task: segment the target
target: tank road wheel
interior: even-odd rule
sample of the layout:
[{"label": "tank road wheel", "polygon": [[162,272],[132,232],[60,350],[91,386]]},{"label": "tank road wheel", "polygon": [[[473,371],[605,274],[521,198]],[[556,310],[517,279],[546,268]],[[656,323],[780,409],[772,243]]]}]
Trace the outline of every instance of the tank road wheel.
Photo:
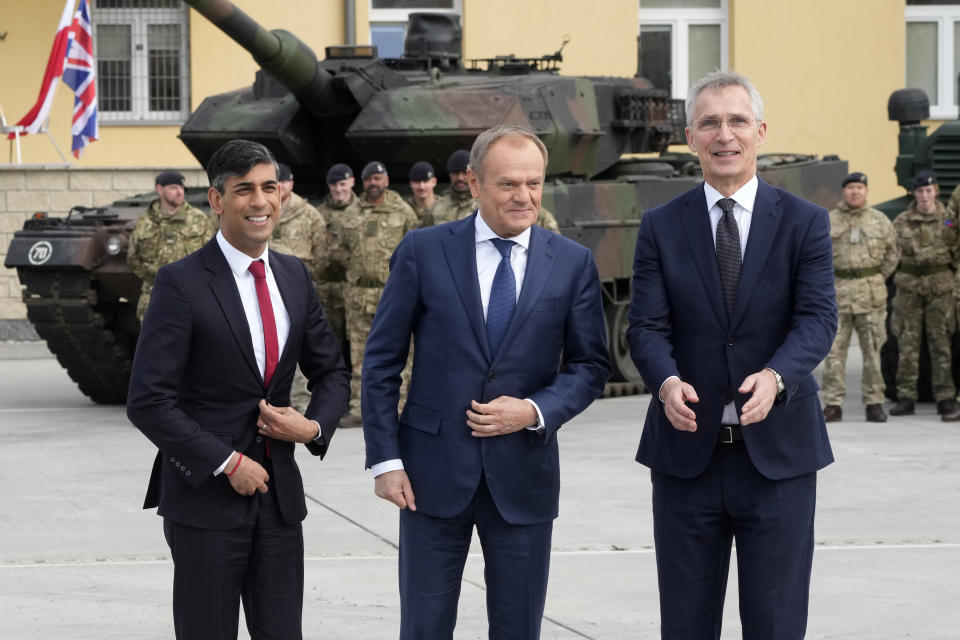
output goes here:
[{"label": "tank road wheel", "polygon": [[605,313],[607,321],[608,333],[608,345],[613,374],[611,379],[615,381],[628,382],[641,382],[641,377],[631,358],[626,338],[626,332],[628,327],[627,312],[629,305],[627,301],[622,303],[608,303]]}]

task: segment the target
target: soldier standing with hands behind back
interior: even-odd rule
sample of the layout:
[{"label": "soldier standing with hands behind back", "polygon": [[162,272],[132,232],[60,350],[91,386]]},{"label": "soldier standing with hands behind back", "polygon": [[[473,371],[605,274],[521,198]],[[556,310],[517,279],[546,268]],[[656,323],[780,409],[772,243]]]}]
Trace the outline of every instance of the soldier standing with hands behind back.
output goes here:
[{"label": "soldier standing with hands behind back", "polygon": [[891,325],[898,342],[899,354],[896,386],[898,403],[889,411],[891,415],[913,415],[918,394],[919,350],[925,329],[931,364],[931,380],[938,413],[944,415],[957,411],[951,368],[951,337],[955,327],[955,316],[953,292],[953,250],[957,236],[957,227],[948,225],[949,217],[945,207],[937,198],[939,190],[934,171],[923,170],[914,177],[912,194],[914,199],[909,208],[897,216],[894,223],[903,257],[894,279],[896,291],[893,301]]},{"label": "soldier standing with hands behind back", "polygon": [[885,281],[895,270],[900,257],[900,250],[893,225],[882,212],[867,206],[867,175],[854,171],[843,180],[843,201],[830,214],[831,234],[839,324],[837,335],[826,361],[823,378],[824,414],[825,422],[842,421],[842,408],[845,392],[845,364],[852,331],[856,330],[863,357],[863,369],[861,386],[867,422],[885,422],[887,417],[883,410],[884,384],[881,371],[880,350],[886,339],[886,313],[887,291]]}]

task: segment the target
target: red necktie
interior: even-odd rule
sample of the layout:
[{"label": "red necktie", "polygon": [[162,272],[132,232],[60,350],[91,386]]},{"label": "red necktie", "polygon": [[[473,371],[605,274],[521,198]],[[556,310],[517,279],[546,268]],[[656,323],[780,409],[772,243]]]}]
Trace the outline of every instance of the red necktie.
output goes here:
[{"label": "red necktie", "polygon": [[266,279],[265,266],[262,260],[256,260],[250,263],[249,270],[255,278],[256,292],[263,326],[266,358],[264,376],[264,386],[268,387],[279,359],[279,351],[276,324],[271,300]]}]

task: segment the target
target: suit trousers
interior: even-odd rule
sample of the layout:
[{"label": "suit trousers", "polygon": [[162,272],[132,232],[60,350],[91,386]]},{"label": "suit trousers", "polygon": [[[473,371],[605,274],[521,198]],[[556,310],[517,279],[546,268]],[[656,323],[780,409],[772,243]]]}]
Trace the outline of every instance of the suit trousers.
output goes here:
[{"label": "suit trousers", "polygon": [[257,521],[247,526],[224,530],[199,529],[164,518],[164,533],[172,554],[174,565],[173,608],[177,640],[236,640],[238,632],[239,605],[242,600],[248,631],[252,640],[294,640],[302,638],[302,612],[304,573],[304,548],[301,522],[291,526],[283,521],[272,486],[267,494],[256,494],[248,499],[260,501]]},{"label": "suit trousers", "polygon": [[756,470],[742,441],[731,445],[718,445],[705,472],[695,478],[684,479],[652,471],[654,528],[661,615],[661,637],[665,640],[714,640],[720,638],[723,608],[732,540],[736,539],[740,612],[743,640],[801,640],[805,635],[814,538],[813,534],[816,491],[816,472],[782,480],[768,480]]},{"label": "suit trousers", "polygon": [[485,478],[481,478],[476,494],[463,512],[452,518],[436,518],[406,509],[400,511],[400,545],[399,568],[401,607],[401,640],[445,640],[453,638],[462,577],[475,525],[483,551],[489,638],[500,640],[532,640],[539,639],[547,588],[553,521],[529,525],[512,525],[502,518],[489,492]]}]

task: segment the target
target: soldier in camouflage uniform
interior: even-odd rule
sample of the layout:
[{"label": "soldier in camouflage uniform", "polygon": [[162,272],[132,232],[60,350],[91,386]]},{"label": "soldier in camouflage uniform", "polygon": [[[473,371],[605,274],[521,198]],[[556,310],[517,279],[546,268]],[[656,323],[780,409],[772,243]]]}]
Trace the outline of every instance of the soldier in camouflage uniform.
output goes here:
[{"label": "soldier in camouflage uniform", "polygon": [[[327,223],[327,242],[329,252],[327,266],[318,283],[318,292],[327,320],[338,339],[344,359],[349,363],[349,344],[346,329],[346,315],[343,288],[345,277],[345,271],[341,238],[344,224],[351,226],[361,217],[360,200],[354,192],[355,178],[351,168],[345,164],[339,163],[332,166],[325,175],[329,191],[319,209]],[[355,400],[359,404],[359,396]]]},{"label": "soldier in camouflage uniform", "polygon": [[[953,192],[946,207],[947,211],[947,225],[956,231],[960,228],[960,185]],[[960,268],[955,273],[953,289],[954,291],[954,303],[955,317],[960,319],[960,283]],[[955,422],[960,421],[960,395],[957,396],[957,406],[955,410],[942,414],[941,419],[945,422]],[[955,257],[960,257],[960,233],[957,233],[957,243],[954,248],[954,253]]]},{"label": "soldier in camouflage uniform", "polygon": [[419,218],[421,227],[433,226],[434,222],[432,210],[437,201],[437,197],[434,192],[437,182],[436,175],[432,166],[428,162],[420,161],[413,165],[408,174],[412,196],[406,200]]},{"label": "soldier in camouflage uniform", "polygon": [[843,200],[830,215],[839,328],[831,350],[826,359],[822,385],[825,403],[824,416],[827,422],[842,420],[842,406],[845,394],[845,364],[852,330],[856,329],[863,357],[862,390],[867,422],[885,422],[887,417],[883,410],[884,383],[881,371],[880,350],[886,339],[886,315],[887,291],[885,281],[895,270],[900,257],[897,235],[891,222],[883,213],[867,206],[867,177],[862,173],[854,171],[843,180]]},{"label": "soldier in camouflage uniform", "polygon": [[[363,354],[373,317],[389,273],[389,260],[403,236],[420,225],[416,214],[397,192],[388,189],[389,179],[384,164],[371,161],[362,172],[364,195],[360,200],[361,216],[343,223],[340,228],[340,243],[346,274],[344,293],[352,370],[350,414],[340,423],[344,426],[358,426],[361,422],[359,401]],[[402,375],[404,382],[400,391],[400,403],[404,403],[412,358],[408,355],[408,363]]]},{"label": "soldier in camouflage uniform", "polygon": [[137,306],[137,318],[142,321],[148,306],[155,276],[160,267],[180,259],[201,248],[215,233],[215,228],[211,226],[209,216],[185,202],[184,177],[177,171],[164,171],[156,176],[155,185],[158,198],[151,203],[145,213],[140,216],[130,237],[127,258],[130,267],[142,281],[141,291]]},{"label": "soldier in camouflage uniform", "polygon": [[955,392],[951,371],[951,337],[955,327],[955,314],[953,292],[954,249],[957,242],[957,227],[950,224],[946,209],[937,198],[938,188],[935,174],[929,170],[918,173],[913,182],[913,200],[909,209],[898,215],[894,222],[902,255],[894,281],[896,292],[893,300],[891,325],[898,342],[899,354],[897,377],[897,403],[890,411],[890,415],[913,415],[915,411],[921,332],[925,330],[930,356],[933,393],[940,415],[956,412]]},{"label": "soldier in camouflage uniform", "polygon": [[[320,278],[324,273],[328,259],[326,222],[321,213],[303,198],[293,192],[294,178],[291,168],[287,164],[279,163],[278,184],[281,195],[281,204],[280,217],[274,229],[269,245],[271,250],[295,256],[305,263],[314,282],[315,287],[319,288]],[[299,411],[305,411],[311,397],[307,387],[307,379],[297,366],[291,389],[291,405]]]},{"label": "soldier in camouflage uniform", "polygon": [[[469,160],[469,150],[457,150],[448,158],[447,167],[450,177],[451,189],[447,194],[438,199],[433,208],[433,216],[435,224],[466,218],[472,214],[477,208],[477,201],[473,198],[467,179],[467,171]],[[541,207],[536,224],[547,230],[560,234],[558,222],[553,214],[545,208]]]}]

